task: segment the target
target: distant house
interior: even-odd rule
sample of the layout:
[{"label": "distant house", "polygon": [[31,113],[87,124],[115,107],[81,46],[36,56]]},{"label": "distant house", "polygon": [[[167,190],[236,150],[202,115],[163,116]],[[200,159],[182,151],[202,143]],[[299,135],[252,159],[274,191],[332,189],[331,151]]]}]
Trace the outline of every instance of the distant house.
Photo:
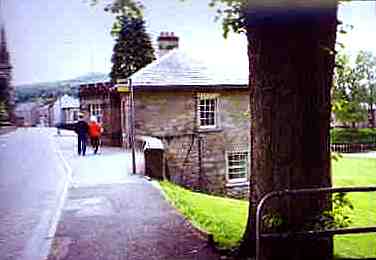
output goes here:
[{"label": "distant house", "polygon": [[[158,138],[163,142],[165,149],[165,174],[173,181],[187,187],[216,194],[223,194],[234,197],[245,197],[249,192],[250,136],[249,103],[248,76],[247,70],[240,71],[235,76],[230,68],[213,68],[191,58],[182,51],[174,50],[132,75],[134,89],[135,111],[135,128],[136,138],[142,136],[150,136]],[[128,92],[120,92],[121,110],[121,127],[123,136],[128,137],[130,132],[129,109],[130,96]],[[129,138],[124,138],[125,145]]]},{"label": "distant house", "polygon": [[45,127],[49,126],[49,105],[47,104],[40,106],[39,111],[39,124],[41,127]]},{"label": "distant house", "polygon": [[78,114],[80,110],[80,106],[79,99],[70,96],[66,94],[65,95],[58,97],[55,101],[50,104],[49,109],[48,116],[49,114],[49,125],[51,126],[55,126],[60,123],[73,123],[78,120]]},{"label": "distant house", "polygon": [[39,113],[40,104],[36,102],[26,102],[28,103],[23,103],[17,104],[17,105],[14,112],[16,117],[16,124],[19,126],[27,126],[27,127],[31,126],[35,126],[39,124],[40,120],[40,111]]},{"label": "distant house", "polygon": [[79,100],[80,99],[65,95],[61,97],[61,102],[62,118],[62,122],[65,123],[73,123],[77,121],[78,119],[78,114],[80,110],[80,107]]}]

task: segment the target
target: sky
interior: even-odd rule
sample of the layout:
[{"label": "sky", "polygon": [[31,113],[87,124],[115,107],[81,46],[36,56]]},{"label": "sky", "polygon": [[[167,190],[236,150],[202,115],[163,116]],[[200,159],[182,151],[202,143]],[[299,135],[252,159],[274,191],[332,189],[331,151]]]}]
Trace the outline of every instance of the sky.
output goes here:
[{"label": "sky", "polygon": [[[92,7],[87,0],[1,0],[1,21],[5,23],[7,38],[13,69],[13,85],[69,79],[92,72],[99,72],[108,73],[111,68],[111,57],[114,40],[110,34],[111,27],[114,19],[113,15],[103,11],[103,5]],[[215,10],[208,6],[209,0],[144,0],[146,28],[154,44],[160,32],[173,32],[180,37],[180,47],[195,57],[202,59],[210,63],[226,62],[231,66],[247,66],[247,41],[244,35],[232,34],[225,40],[222,35],[222,28],[220,23],[214,21]],[[339,41],[345,44],[347,53],[354,56],[358,50],[371,50],[376,56],[376,31],[371,29],[376,25],[376,1],[356,1],[340,5],[338,16],[345,24],[350,24],[355,27],[345,36],[340,36]]]}]

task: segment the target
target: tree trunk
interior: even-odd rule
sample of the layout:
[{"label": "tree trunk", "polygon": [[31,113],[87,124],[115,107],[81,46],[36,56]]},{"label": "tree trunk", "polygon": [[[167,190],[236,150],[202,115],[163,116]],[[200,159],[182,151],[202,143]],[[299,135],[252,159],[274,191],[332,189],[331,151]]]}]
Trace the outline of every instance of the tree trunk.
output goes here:
[{"label": "tree trunk", "polygon": [[[322,187],[331,187],[329,134],[331,105],[330,98],[335,55],[331,52],[335,45],[337,20],[337,2],[333,0],[325,0],[326,5],[312,8],[290,6],[289,10],[281,8],[269,9],[261,7],[249,7],[246,16],[246,23],[249,46],[248,51],[249,59],[251,107],[251,191],[248,224],[240,249],[241,253],[251,256],[255,254],[255,217],[257,204],[266,193],[277,190]],[[266,213],[279,214],[285,224],[285,230],[299,230],[314,216],[321,214],[330,204],[327,195],[311,197],[293,197],[277,201],[273,200],[266,209]],[[332,239],[288,241],[262,241],[262,259],[306,259],[332,259]]]},{"label": "tree trunk", "polygon": [[370,113],[369,111],[370,115],[370,126],[371,128],[375,128],[375,113],[373,105],[373,103],[370,103]]}]

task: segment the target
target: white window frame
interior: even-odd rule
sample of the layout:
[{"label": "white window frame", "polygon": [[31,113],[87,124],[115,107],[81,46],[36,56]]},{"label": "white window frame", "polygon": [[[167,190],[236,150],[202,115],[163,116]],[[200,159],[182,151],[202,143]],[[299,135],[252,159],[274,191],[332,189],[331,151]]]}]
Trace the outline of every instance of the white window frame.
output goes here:
[{"label": "white window frame", "polygon": [[[199,126],[200,129],[209,129],[218,128],[219,126],[219,94],[214,93],[199,93],[198,95],[197,108],[197,122]],[[214,100],[214,124],[208,125],[203,125],[201,119],[202,121],[201,114],[201,109],[202,107],[200,102],[204,100]],[[211,111],[207,110],[205,110],[209,112]]]},{"label": "white window frame", "polygon": [[90,117],[91,116],[96,116],[99,123],[103,122],[102,121],[102,104],[96,103],[92,103],[94,104],[89,104]]},{"label": "white window frame", "polygon": [[[226,151],[226,155],[225,153],[226,159],[226,178],[227,182],[232,183],[237,183],[242,182],[240,183],[248,182],[249,173],[250,167],[250,154],[248,150],[235,150],[231,151]],[[239,169],[243,167],[239,166],[230,166],[230,161],[229,156],[233,155],[235,154],[245,154],[246,159],[245,170],[245,176],[240,178],[230,178],[231,173],[230,172],[231,168],[237,168]]]}]

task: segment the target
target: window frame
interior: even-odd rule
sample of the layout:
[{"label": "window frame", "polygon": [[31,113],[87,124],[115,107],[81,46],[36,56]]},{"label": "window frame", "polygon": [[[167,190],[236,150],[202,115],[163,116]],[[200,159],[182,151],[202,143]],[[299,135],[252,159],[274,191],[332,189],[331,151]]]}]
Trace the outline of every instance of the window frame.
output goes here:
[{"label": "window frame", "polygon": [[90,116],[96,116],[98,123],[100,123],[102,122],[103,110],[103,104],[97,103],[91,103],[90,102],[89,107]]},{"label": "window frame", "polygon": [[[197,98],[197,122],[199,129],[218,129],[219,127],[219,94],[213,93],[198,93]],[[203,100],[213,100],[214,102],[214,112],[213,110],[214,116],[214,124],[207,125],[203,125],[202,123],[203,118],[204,120],[206,119],[201,117],[202,108],[201,101],[205,101]],[[204,110],[207,113],[211,113],[210,109],[206,108],[208,109]],[[206,120],[210,120],[208,117]]]},{"label": "window frame", "polygon": [[[226,155],[225,153],[226,159],[226,181],[229,183],[243,183],[248,182],[250,174],[250,152],[247,150],[234,150],[230,151],[226,151]],[[230,174],[230,169],[234,167],[232,167],[230,167],[230,160],[229,156],[236,154],[238,153],[239,154],[245,154],[246,165],[245,172],[245,176],[240,178],[230,178],[231,172]],[[243,168],[241,167],[235,167],[236,168]]]}]

